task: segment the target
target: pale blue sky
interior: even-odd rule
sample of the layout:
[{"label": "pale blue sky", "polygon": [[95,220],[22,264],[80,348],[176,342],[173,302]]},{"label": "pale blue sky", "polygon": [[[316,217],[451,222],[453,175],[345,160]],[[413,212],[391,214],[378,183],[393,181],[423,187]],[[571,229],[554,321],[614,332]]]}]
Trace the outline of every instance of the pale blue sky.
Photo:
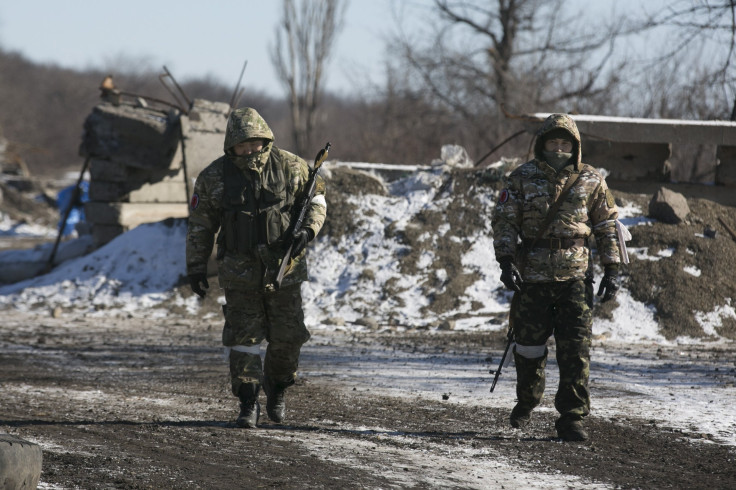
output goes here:
[{"label": "pale blue sky", "polygon": [[[273,95],[284,94],[270,61],[269,48],[274,44],[276,26],[281,17],[281,0],[128,0],[120,2],[91,0],[1,0],[0,5],[0,46],[6,50],[19,52],[31,60],[77,69],[95,68],[115,74],[116,67],[125,72],[136,66],[159,70],[165,65],[178,81],[211,75],[230,87],[235,85],[244,61],[248,62],[243,84],[246,89],[261,89]],[[344,27],[340,34],[327,74],[326,89],[339,94],[350,94],[372,82],[381,83],[384,77],[385,42],[400,22],[405,31],[415,31],[425,26],[423,19],[434,0],[348,0]],[[569,0],[565,7],[567,13],[580,11],[597,16],[639,11],[643,5],[637,0]],[[647,6],[660,5],[668,0],[649,0]]]},{"label": "pale blue sky", "polygon": [[[122,2],[90,0],[1,0],[0,5],[0,46],[9,51],[16,51],[36,62],[47,62],[70,68],[99,68],[114,73],[115,65],[124,60],[147,64],[158,71],[165,65],[178,81],[193,77],[212,75],[228,85],[235,85],[245,59],[248,63],[244,79],[244,87],[259,88],[273,94],[282,94],[270,60],[269,47],[274,44],[276,24],[281,17],[281,0],[126,0]],[[371,70],[381,70],[385,36],[391,28],[392,0],[350,0],[347,5],[345,25],[329,68],[326,88],[336,92],[350,92],[357,82],[365,80]]]}]

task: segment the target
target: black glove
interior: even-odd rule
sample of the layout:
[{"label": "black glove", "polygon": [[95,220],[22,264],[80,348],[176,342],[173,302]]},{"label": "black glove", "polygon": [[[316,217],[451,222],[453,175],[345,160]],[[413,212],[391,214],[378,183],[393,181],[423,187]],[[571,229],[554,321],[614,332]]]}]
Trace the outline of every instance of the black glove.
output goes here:
[{"label": "black glove", "polygon": [[313,237],[313,233],[311,229],[307,228],[301,228],[295,233],[291,256],[293,258],[301,254]]},{"label": "black glove", "polygon": [[500,278],[507,289],[514,291],[520,291],[523,283],[520,273],[510,257],[503,257],[498,261],[501,267],[502,273]]},{"label": "black glove", "polygon": [[620,286],[618,277],[619,269],[619,264],[609,264],[605,266],[605,272],[598,289],[597,296],[603,296],[600,302],[606,302],[614,298]]},{"label": "black glove", "polygon": [[[196,273],[188,276],[189,278],[190,284],[192,291],[198,295],[202,298],[204,298],[206,294],[205,290],[209,288],[209,284],[205,273]],[[201,284],[203,285],[204,289],[199,285]]]}]

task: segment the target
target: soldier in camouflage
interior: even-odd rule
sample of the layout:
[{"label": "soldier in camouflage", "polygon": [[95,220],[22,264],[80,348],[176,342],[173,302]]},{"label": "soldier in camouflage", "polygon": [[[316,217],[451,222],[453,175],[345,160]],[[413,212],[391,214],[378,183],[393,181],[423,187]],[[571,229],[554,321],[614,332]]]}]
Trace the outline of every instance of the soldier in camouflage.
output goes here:
[{"label": "soldier in camouflage", "polygon": [[[532,410],[541,402],[545,386],[545,369],[547,357],[547,340],[554,334],[560,379],[554,405],[560,414],[555,425],[559,437],[568,441],[582,441],[589,437],[580,421],[589,414],[590,402],[588,385],[592,322],[593,284],[589,237],[594,236],[598,254],[605,272],[598,291],[604,302],[613,299],[618,289],[620,257],[616,230],[617,208],[603,176],[592,166],[582,163],[580,134],[573,119],[566,114],[552,114],[542,125],[536,136],[534,159],[520,166],[510,174],[497,202],[492,222],[495,254],[502,270],[501,280],[507,288],[514,291],[509,319],[515,342],[513,354],[517,373],[517,403],[510,414],[510,423],[514,428],[524,427],[530,420]],[[548,211],[562,194],[568,180],[572,184],[554,215],[547,218]]]},{"label": "soldier in camouflage", "polygon": [[[224,144],[225,154],[206,167],[197,178],[192,195],[186,247],[187,274],[193,291],[203,298],[209,285],[207,279],[207,263],[216,240],[219,283],[225,292],[226,304],[223,308],[225,320],[222,337],[229,359],[232,393],[240,399],[240,412],[236,422],[239,427],[256,428],[260,411],[258,395],[261,385],[266,395],[268,416],[273,422],[281,423],[285,414],[284,392],[295,380],[301,346],[310,338],[302,311],[301,283],[307,279],[306,246],[320,232],[326,216],[325,186],[321,177],[317,177],[316,191],[300,230],[296,231],[290,265],[279,288],[274,282],[287,247],[291,220],[306,191],[310,168],[303,159],[273,145],[274,136],[266,121],[252,108],[243,108],[232,111],[228,120]],[[260,354],[260,345],[265,339],[268,343],[263,361]]]}]

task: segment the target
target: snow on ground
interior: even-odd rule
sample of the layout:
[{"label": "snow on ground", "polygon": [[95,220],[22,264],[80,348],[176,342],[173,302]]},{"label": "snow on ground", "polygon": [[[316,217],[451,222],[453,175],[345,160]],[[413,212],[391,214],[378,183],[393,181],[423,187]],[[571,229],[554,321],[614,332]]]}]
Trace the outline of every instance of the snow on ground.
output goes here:
[{"label": "snow on ground", "polygon": [[19,223],[12,220],[7,214],[0,212],[0,237],[6,238],[9,237],[40,237],[55,238],[57,234],[56,230],[41,225],[30,223]]},{"label": "snow on ground", "polygon": [[[329,376],[351,381],[350,386],[403,397],[436,397],[445,395],[464,403],[511,408],[514,404],[513,367],[507,367],[493,395],[488,394],[493,366],[486,361],[490,351],[469,355],[442,354],[430,357],[376,347],[373,352],[349,353],[339,339],[360,325],[353,324],[371,310],[377,318],[398,317],[400,326],[428,325],[419,310],[427,301],[417,286],[418,278],[399,275],[398,263],[402,245],[382,233],[387,223],[394,222],[399,227],[407,227],[418,210],[436,204],[437,173],[421,171],[390,186],[390,196],[366,195],[352,202],[364,210],[382,210],[382,214],[374,212],[360,213],[359,236],[343,236],[336,246],[323,237],[311,245],[310,269],[321,272],[303,286],[306,319],[315,336],[305,347],[301,368],[312,377]],[[713,376],[713,371],[727,373],[734,367],[721,358],[694,361],[685,355],[664,359],[657,354],[660,346],[676,352],[678,344],[706,344],[692,338],[668,342],[657,331],[656,312],[649,306],[636,302],[625,289],[621,290],[611,320],[595,320],[591,370],[591,385],[594,415],[615,418],[633,416],[656,420],[663,425],[706,434],[716,441],[736,446],[736,392],[732,384]],[[196,313],[196,298],[182,299],[173,289],[185,273],[184,245],[186,230],[183,220],[141,225],[88,255],[65,262],[46,275],[0,287],[0,309],[12,308],[24,311],[61,306],[89,316],[115,315],[165,317],[167,311],[158,305],[168,298]],[[500,271],[494,259],[491,238],[480,232],[461,262],[466,269],[480,271],[480,279],[466,289],[462,304],[481,303],[484,307],[456,323],[455,329],[506,330],[507,325],[487,322],[489,315],[507,312],[510,294],[499,287]],[[736,317],[731,303],[722,311],[696,313],[707,334],[712,333],[723,315]],[[652,221],[642,216],[641,209],[628,205],[621,208],[621,219],[627,227],[646,226]],[[556,364],[552,355],[547,368],[549,392],[557,383]],[[655,260],[668,260],[668,250],[650,257],[645,249],[632,249],[629,253]],[[392,281],[400,286],[400,298],[386,297],[383,286]],[[29,233],[2,218],[2,233]],[[331,359],[324,369],[315,367],[309,360]],[[552,410],[550,392],[540,410]],[[419,260],[431,261],[430,253]]]}]

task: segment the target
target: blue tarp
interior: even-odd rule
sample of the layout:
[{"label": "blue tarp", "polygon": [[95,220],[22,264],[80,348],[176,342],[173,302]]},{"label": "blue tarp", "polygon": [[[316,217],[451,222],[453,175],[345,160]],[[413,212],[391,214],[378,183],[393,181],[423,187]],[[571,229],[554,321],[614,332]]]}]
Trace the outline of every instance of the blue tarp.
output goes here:
[{"label": "blue tarp", "polygon": [[71,203],[72,207],[63,230],[62,236],[66,236],[72,233],[75,229],[76,224],[85,221],[85,217],[83,204],[89,201],[89,181],[82,181],[79,185],[80,190],[76,200],[73,204],[71,201],[75,193],[75,185],[70,186],[63,189],[57,194],[57,205],[59,210],[60,216],[58,227],[60,228],[64,225],[62,222]]}]

